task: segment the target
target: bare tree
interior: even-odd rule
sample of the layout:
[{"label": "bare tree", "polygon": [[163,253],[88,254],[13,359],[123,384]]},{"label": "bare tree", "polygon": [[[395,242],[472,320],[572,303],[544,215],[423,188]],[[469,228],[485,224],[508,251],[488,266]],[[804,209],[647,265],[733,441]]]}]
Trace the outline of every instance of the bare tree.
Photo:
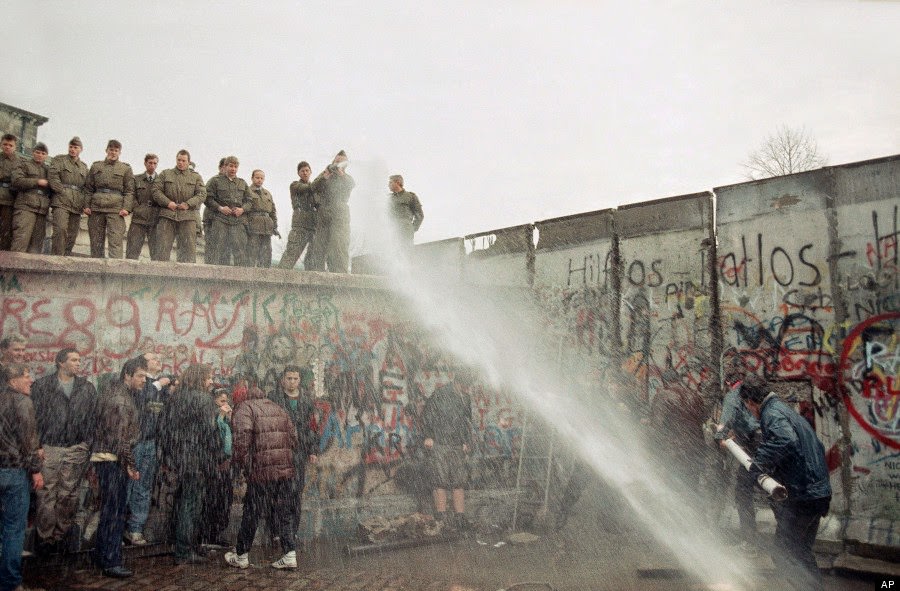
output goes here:
[{"label": "bare tree", "polygon": [[819,168],[827,164],[827,157],[820,153],[816,142],[804,127],[794,128],[783,125],[773,134],[768,136],[761,146],[750,154],[747,162],[743,164],[750,179],[759,179],[790,174]]}]

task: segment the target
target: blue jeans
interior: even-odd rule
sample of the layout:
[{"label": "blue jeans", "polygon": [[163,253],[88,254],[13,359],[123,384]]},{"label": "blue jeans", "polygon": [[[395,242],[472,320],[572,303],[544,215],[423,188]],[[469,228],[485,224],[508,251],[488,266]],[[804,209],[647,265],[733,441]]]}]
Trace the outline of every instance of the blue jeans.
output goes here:
[{"label": "blue jeans", "polygon": [[96,542],[94,550],[95,561],[99,567],[106,569],[122,565],[122,552],[121,548],[125,525],[125,513],[128,476],[126,470],[116,461],[102,461],[94,464],[99,483],[101,501],[99,522],[96,535]]},{"label": "blue jeans", "polygon": [[130,480],[127,487],[127,506],[129,514],[126,526],[127,532],[142,532],[147,521],[150,507],[155,475],[157,468],[156,445],[154,440],[136,442],[133,449],[136,467],[140,474],[140,479],[136,481]]},{"label": "blue jeans", "polygon": [[0,533],[0,591],[13,590],[22,583],[22,555],[29,506],[30,482],[25,469],[0,468]]}]

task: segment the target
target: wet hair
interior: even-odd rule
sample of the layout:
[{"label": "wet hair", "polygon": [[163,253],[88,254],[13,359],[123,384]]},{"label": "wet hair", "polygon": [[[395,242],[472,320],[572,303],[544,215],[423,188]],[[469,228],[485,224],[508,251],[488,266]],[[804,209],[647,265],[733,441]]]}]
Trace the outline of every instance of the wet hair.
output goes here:
[{"label": "wet hair", "polygon": [[251,174],[251,178],[258,172],[263,173],[263,175],[265,175],[264,171],[260,169],[254,169]]},{"label": "wet hair", "polygon": [[295,372],[299,374],[301,374],[301,369],[299,366],[295,365],[286,365],[282,371],[281,375],[282,379],[287,373],[291,372]]},{"label": "wet hair", "polygon": [[5,133],[0,140],[1,141],[7,141],[18,142],[18,137],[11,133]]},{"label": "wet hair", "polygon": [[188,159],[190,163],[191,158],[190,154],[186,149],[182,149],[177,152],[176,156],[185,155]]},{"label": "wet hair", "polygon": [[72,347],[62,348],[56,355],[55,358],[55,363],[57,367],[66,362],[68,359],[69,354],[78,352],[76,348]]},{"label": "wet hair", "polygon": [[212,377],[213,372],[211,366],[207,364],[197,364],[190,364],[181,375],[181,388],[185,390],[195,390],[203,392],[206,388],[205,383],[206,379]]},{"label": "wet hair", "polygon": [[742,400],[746,400],[758,404],[762,402],[769,392],[769,385],[766,379],[756,374],[753,374],[746,377],[743,381],[740,388],[740,396]]},{"label": "wet hair", "polygon": [[0,349],[4,350],[8,349],[14,343],[20,343],[27,344],[27,339],[19,333],[12,333],[0,340]]},{"label": "wet hair", "polygon": [[297,171],[299,174],[300,169],[304,167],[310,168],[311,170],[311,167],[308,162],[304,161],[302,161],[298,163],[297,167]]},{"label": "wet hair", "polygon": [[239,165],[239,159],[235,156],[227,156],[224,160],[224,165],[235,164],[235,165]]},{"label": "wet hair", "polygon": [[0,371],[6,379],[8,381],[22,376],[31,371],[27,364],[21,363],[10,363],[12,364],[5,365]]},{"label": "wet hair", "polygon": [[404,184],[404,183],[402,175],[397,174],[399,175],[391,175],[389,178],[390,181],[394,181],[398,183],[402,188]]},{"label": "wet hair", "polygon": [[152,160],[154,159],[158,161],[159,159],[157,155],[153,153],[147,153],[144,158],[144,162],[146,163],[147,161]]},{"label": "wet hair", "polygon": [[108,142],[106,150],[112,148],[121,150],[122,146],[121,142],[115,139],[110,139]]},{"label": "wet hair", "polygon": [[146,370],[148,366],[147,361],[143,354],[127,361],[123,366],[120,373],[120,378],[123,382],[126,376],[134,376],[138,369],[142,369]]}]

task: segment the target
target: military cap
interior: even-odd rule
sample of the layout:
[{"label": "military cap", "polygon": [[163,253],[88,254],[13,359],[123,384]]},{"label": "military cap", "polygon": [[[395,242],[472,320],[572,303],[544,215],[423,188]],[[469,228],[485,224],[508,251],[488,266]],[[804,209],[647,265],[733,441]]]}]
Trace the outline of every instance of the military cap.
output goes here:
[{"label": "military cap", "polygon": [[84,147],[82,142],[78,136],[75,136],[70,140],[68,145],[72,145],[80,147]]}]

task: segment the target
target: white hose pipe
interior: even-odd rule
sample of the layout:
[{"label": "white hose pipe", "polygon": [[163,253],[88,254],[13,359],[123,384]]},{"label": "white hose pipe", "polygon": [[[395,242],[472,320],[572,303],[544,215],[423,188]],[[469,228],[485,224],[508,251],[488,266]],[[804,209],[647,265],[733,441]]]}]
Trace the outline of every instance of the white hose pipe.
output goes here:
[{"label": "white hose pipe", "polygon": [[[785,487],[769,476],[765,474],[761,474],[758,478],[758,483],[774,501],[783,501],[788,498],[788,493]],[[729,452],[739,461],[744,468],[748,470],[753,462],[751,457],[732,439],[728,439],[724,441],[724,445]]]}]

